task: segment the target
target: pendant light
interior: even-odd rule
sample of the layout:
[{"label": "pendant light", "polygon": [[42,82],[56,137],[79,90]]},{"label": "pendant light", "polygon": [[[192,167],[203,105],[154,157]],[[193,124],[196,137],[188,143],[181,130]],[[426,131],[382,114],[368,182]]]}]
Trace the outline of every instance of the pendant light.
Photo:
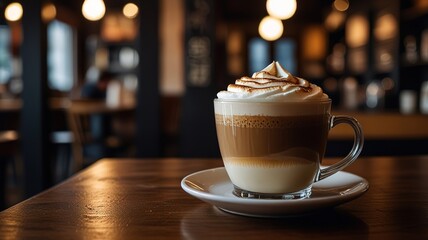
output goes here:
[{"label": "pendant light", "polygon": [[104,15],[106,10],[103,0],[85,0],[82,6],[82,13],[85,18],[91,21],[97,21],[101,19]]}]

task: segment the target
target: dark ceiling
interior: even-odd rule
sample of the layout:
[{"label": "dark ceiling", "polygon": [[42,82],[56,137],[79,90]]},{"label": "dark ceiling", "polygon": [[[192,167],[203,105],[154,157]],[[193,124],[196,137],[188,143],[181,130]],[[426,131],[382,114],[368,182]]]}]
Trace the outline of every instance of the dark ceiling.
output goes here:
[{"label": "dark ceiling", "polygon": [[[266,8],[266,0],[223,0],[214,2],[218,5],[216,7],[217,13],[219,17],[226,21],[234,21],[238,22],[249,21],[259,21],[268,14]],[[293,22],[302,22],[306,23],[317,22],[322,22],[324,15],[324,11],[330,8],[333,0],[297,0],[297,10],[295,14],[292,18],[286,21]]]},{"label": "dark ceiling", "polygon": [[[250,21],[260,21],[263,17],[267,15],[266,6],[266,0],[213,0],[215,7],[217,16],[225,21],[239,22]],[[323,12],[331,6],[333,0],[297,0],[297,10],[293,18],[286,21],[295,22],[320,22],[323,18]],[[52,1],[68,7],[72,10],[80,11],[83,0],[54,0]],[[129,2],[129,0],[104,0],[105,3],[108,9],[121,9],[125,3]]]}]

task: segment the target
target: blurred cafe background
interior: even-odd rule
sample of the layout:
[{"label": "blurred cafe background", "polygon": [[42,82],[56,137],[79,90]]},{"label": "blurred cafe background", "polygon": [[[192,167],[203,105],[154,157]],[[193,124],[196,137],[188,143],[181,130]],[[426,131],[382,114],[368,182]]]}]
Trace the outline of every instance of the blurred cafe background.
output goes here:
[{"label": "blurred cafe background", "polygon": [[[333,113],[356,116],[364,128],[366,142],[362,155],[415,155],[428,154],[428,0],[251,0],[66,0],[0,0],[0,209],[29,197],[61,181],[103,157],[159,158],[164,157],[220,157],[215,131],[212,102],[218,92],[236,79],[262,69],[276,59],[291,72],[321,86],[334,102]],[[337,127],[331,133],[327,153],[327,157],[338,157],[347,153],[353,141],[351,129]]]}]

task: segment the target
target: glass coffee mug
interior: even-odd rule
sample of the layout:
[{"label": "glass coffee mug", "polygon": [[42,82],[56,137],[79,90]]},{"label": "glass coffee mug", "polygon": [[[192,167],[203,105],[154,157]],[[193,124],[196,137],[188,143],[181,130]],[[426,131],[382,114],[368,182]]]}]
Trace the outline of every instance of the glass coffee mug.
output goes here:
[{"label": "glass coffee mug", "polygon": [[[341,170],[356,160],[362,150],[363,144],[363,134],[359,123],[354,118],[347,116],[331,116],[331,100],[306,101],[294,102],[261,102],[215,99],[214,104],[217,135],[224,166],[234,186],[234,194],[239,197],[250,198],[289,199],[300,199],[310,197],[312,184],[327,177]],[[342,123],[349,124],[353,129],[355,134],[353,147],[350,152],[344,159],[328,167],[320,168],[325,152],[329,130],[337,125]]]}]

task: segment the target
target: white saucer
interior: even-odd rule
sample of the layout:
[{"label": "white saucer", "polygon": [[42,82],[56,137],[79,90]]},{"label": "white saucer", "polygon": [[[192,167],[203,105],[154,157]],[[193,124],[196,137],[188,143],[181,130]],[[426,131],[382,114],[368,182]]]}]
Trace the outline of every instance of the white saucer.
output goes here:
[{"label": "white saucer", "polygon": [[341,171],[329,177],[314,184],[312,190],[312,194],[308,199],[292,200],[262,199],[251,199],[239,198],[232,194],[233,186],[224,168],[224,167],[205,170],[188,175],[181,182],[181,187],[188,193],[193,196],[211,204],[225,211],[239,215],[263,217],[277,217],[295,215],[307,213],[324,208],[336,206],[357,198],[366,192],[369,187],[368,181],[356,175]]}]

